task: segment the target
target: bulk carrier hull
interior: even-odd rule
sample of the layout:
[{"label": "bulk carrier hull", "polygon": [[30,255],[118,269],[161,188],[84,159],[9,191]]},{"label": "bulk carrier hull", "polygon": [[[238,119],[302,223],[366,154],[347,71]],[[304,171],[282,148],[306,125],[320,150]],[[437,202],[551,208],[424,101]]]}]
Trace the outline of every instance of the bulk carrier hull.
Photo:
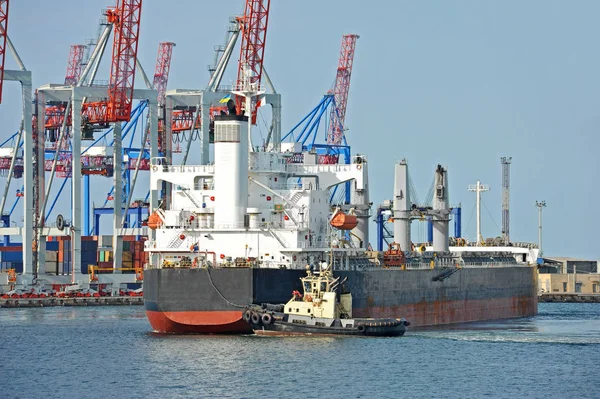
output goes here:
[{"label": "bulk carrier hull", "polygon": [[[377,268],[360,271],[336,271],[336,275],[348,279],[346,284],[353,296],[353,316],[365,318],[406,318],[413,326],[432,326],[457,323],[534,316],[537,312],[537,273],[535,267],[521,266],[464,268],[443,279],[439,279],[445,270],[439,269],[413,270],[383,269]],[[144,274],[144,299],[147,316],[154,331],[162,333],[191,333],[224,334],[252,333],[251,327],[242,320],[242,308],[253,303],[284,303],[288,301],[292,291],[301,289],[300,277],[306,275],[303,270],[260,269],[256,268],[217,268],[211,269],[177,268],[147,269]]]}]

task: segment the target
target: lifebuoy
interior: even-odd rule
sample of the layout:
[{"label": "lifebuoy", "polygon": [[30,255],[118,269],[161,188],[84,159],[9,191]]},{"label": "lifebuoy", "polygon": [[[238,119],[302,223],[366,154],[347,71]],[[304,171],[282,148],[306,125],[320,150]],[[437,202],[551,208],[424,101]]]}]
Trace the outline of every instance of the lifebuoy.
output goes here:
[{"label": "lifebuoy", "polygon": [[257,325],[259,325],[261,319],[257,312],[252,312],[251,315],[251,323]]},{"label": "lifebuoy", "polygon": [[362,166],[361,164],[357,164],[356,168],[357,170],[361,170]]},{"label": "lifebuoy", "polygon": [[362,333],[366,332],[366,326],[364,324],[360,324],[357,326],[357,330]]},{"label": "lifebuoy", "polygon": [[158,172],[158,166],[154,165],[152,168],[152,170],[156,172],[157,170]]},{"label": "lifebuoy", "polygon": [[271,324],[273,320],[272,316],[268,313],[264,313],[261,318],[262,323],[266,326],[267,326]]}]

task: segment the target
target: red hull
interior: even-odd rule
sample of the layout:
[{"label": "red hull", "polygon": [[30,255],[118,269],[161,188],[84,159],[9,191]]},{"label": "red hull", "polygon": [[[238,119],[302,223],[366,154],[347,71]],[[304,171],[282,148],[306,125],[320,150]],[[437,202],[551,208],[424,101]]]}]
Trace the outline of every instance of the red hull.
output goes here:
[{"label": "red hull", "polygon": [[537,296],[524,296],[520,297],[496,298],[476,300],[440,300],[433,302],[422,301],[417,303],[387,307],[373,307],[353,309],[353,316],[378,318],[393,317],[403,317],[411,322],[411,327],[440,325],[471,322],[476,321],[506,319],[533,316],[537,314]]},{"label": "red hull", "polygon": [[152,327],[155,332],[164,333],[191,334],[235,334],[252,333],[252,330],[248,324],[242,320],[242,315],[241,311],[190,311],[162,312],[146,310],[147,316]]}]

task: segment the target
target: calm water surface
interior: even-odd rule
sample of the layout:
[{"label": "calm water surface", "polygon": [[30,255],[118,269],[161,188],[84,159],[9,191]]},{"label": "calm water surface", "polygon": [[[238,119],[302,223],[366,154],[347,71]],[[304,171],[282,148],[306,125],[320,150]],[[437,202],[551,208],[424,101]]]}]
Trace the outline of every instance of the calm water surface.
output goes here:
[{"label": "calm water surface", "polygon": [[0,309],[0,398],[226,398],[318,398],[394,398],[403,397],[444,398],[526,398],[600,398],[600,304],[540,304],[539,315],[534,318],[492,323],[476,323],[435,330],[411,331],[401,338],[355,338],[222,336],[168,336],[152,333],[141,307]]}]

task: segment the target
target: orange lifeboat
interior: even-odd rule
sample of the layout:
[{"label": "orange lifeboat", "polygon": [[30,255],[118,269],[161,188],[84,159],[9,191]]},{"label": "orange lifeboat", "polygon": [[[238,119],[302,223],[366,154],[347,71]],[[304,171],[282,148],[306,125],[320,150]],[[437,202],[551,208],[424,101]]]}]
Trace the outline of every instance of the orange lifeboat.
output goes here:
[{"label": "orange lifeboat", "polygon": [[330,223],[335,228],[342,230],[351,230],[355,228],[358,224],[357,217],[353,215],[349,215],[342,212],[337,212],[333,217]]},{"label": "orange lifeboat", "polygon": [[149,216],[147,224],[150,229],[154,230],[156,229],[162,225],[162,221],[160,217],[157,213],[158,212],[154,212]]}]

